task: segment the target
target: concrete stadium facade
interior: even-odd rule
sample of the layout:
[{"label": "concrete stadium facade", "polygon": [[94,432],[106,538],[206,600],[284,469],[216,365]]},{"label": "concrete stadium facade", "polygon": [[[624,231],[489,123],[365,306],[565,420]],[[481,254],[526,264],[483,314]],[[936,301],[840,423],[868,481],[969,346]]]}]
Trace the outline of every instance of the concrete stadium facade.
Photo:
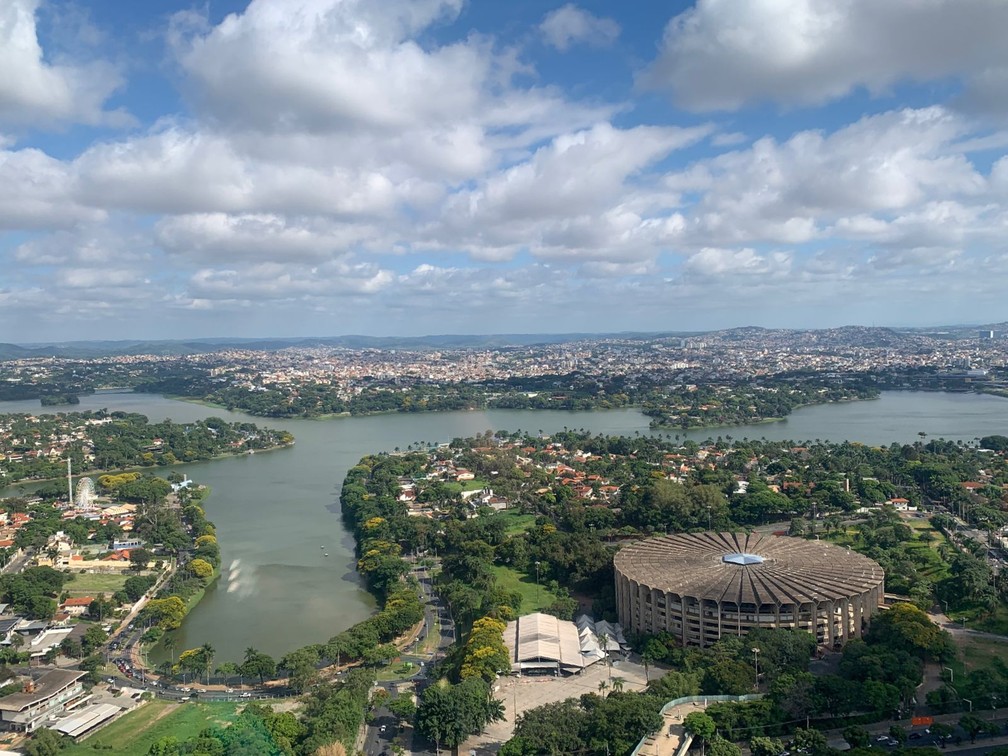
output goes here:
[{"label": "concrete stadium facade", "polygon": [[624,629],[650,634],[668,631],[686,645],[708,646],[724,635],[743,635],[754,628],[794,628],[809,631],[821,645],[834,647],[861,635],[869,618],[879,610],[884,600],[884,570],[870,558],[825,542],[762,534],[707,532],[661,536],[633,543],[618,551],[614,560],[618,615]]}]

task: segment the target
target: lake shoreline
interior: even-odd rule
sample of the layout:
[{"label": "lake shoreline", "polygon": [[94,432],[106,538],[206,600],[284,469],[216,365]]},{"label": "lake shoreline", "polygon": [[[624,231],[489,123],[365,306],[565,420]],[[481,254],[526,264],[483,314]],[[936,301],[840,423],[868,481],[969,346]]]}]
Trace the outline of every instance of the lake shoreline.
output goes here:
[{"label": "lake shoreline", "polygon": [[[377,607],[357,574],[353,539],[339,515],[338,497],[347,471],[366,455],[422,443],[423,447],[457,437],[469,437],[489,429],[550,434],[582,426],[594,434],[621,436],[669,433],[648,428],[649,419],[636,410],[624,408],[584,412],[560,410],[501,410],[383,414],[378,416],[340,418],[340,422],[314,422],[318,419],[292,418],[279,425],[297,437],[297,443],[283,454],[230,455],[220,459],[189,464],[187,475],[215,489],[206,515],[216,524],[221,546],[222,573],[175,632],[181,647],[195,647],[207,642],[215,647],[221,660],[240,658],[249,645],[277,657],[291,650],[322,641],[372,615]],[[930,438],[964,439],[1002,433],[1008,428],[1008,404],[991,395],[898,390],[882,392],[878,400],[826,404],[798,409],[785,422],[687,431],[679,436],[701,443],[712,435],[796,441],[854,441],[871,445],[918,442],[920,430]],[[110,393],[82,398],[82,408],[142,413],[151,418],[187,422],[215,415],[230,422],[261,422],[250,415],[147,394]],[[10,402],[11,411],[23,411],[29,402]],[[228,571],[240,559],[241,577]],[[28,411],[40,412],[37,401]],[[322,545],[331,556],[322,558]]]}]

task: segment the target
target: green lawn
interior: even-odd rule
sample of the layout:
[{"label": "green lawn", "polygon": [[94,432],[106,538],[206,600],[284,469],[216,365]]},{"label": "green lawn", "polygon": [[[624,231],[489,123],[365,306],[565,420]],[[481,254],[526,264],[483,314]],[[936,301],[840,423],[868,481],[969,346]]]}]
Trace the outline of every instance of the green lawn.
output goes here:
[{"label": "green lawn", "polygon": [[461,493],[464,491],[478,491],[485,488],[489,485],[486,480],[477,479],[473,479],[475,480],[462,482],[451,481],[444,484],[445,489],[455,494]]},{"label": "green lawn", "polygon": [[[951,613],[955,619],[965,616],[967,620],[967,627],[999,635],[1008,635],[1008,606],[1002,603],[997,605],[993,612],[989,613],[984,608],[970,609],[959,611],[952,611]],[[1004,644],[1008,650],[1008,644]]]},{"label": "green lawn", "polygon": [[534,571],[531,576],[526,575],[506,566],[494,565],[493,570],[499,584],[505,589],[519,592],[522,596],[522,604],[519,614],[525,614],[543,609],[556,602],[556,598],[542,583],[537,590]]},{"label": "green lawn", "polygon": [[123,588],[126,580],[131,574],[89,574],[75,574],[72,580],[66,583],[64,587],[72,596],[87,595],[95,596],[102,593],[110,595]]},{"label": "green lawn", "polygon": [[210,725],[230,723],[235,719],[238,707],[244,705],[234,702],[193,702],[178,704],[160,700],[154,700],[125,715],[117,721],[94,734],[80,743],[71,745],[60,752],[65,756],[82,756],[98,753],[113,753],[119,756],[146,756],[153,743],[167,736],[174,736],[181,740],[194,736]]},{"label": "green lawn", "polygon": [[536,516],[532,514],[523,514],[519,509],[513,509],[500,512],[495,516],[502,519],[505,523],[505,535],[510,536],[522,533],[531,529],[535,524]]}]

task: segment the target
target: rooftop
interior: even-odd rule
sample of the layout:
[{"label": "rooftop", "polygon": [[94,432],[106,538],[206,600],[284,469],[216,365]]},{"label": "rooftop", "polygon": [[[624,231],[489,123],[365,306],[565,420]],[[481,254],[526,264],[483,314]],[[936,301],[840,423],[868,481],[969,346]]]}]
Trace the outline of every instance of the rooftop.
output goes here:
[{"label": "rooftop", "polygon": [[14,693],[0,699],[0,710],[17,712],[57,694],[83,677],[88,673],[77,670],[63,670],[51,669],[34,681],[34,691]]}]

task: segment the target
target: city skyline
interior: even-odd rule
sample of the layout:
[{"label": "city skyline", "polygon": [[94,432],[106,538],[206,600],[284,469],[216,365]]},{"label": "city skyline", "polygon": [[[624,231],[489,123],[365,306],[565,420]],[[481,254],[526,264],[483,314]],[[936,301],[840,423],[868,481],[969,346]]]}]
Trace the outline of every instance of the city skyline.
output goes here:
[{"label": "city skyline", "polygon": [[198,6],[176,0],[91,6],[58,0],[12,0],[0,14],[0,305],[5,342],[260,336],[673,332],[744,326],[815,328],[847,325],[924,326],[1008,321],[1004,199],[1008,192],[1008,61],[999,32],[1008,25],[1008,6],[979,0],[887,3],[757,0],[740,9],[720,0],[620,8],[604,2],[495,4],[485,0],[224,2]]}]

